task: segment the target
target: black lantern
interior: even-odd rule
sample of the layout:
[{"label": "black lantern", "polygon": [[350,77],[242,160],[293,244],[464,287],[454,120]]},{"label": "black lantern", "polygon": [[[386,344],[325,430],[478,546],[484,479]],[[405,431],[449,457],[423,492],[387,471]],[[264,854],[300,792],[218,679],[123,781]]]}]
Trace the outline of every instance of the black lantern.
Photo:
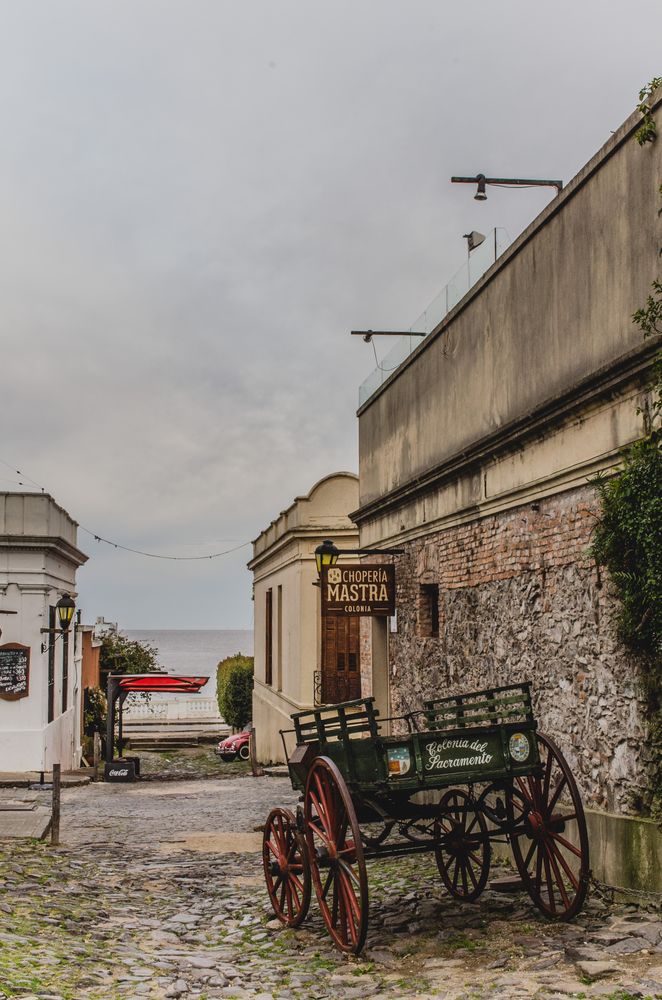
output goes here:
[{"label": "black lantern", "polygon": [[69,594],[64,594],[56,604],[60,628],[64,632],[68,631],[70,625],[72,620],[75,608],[75,603]]},{"label": "black lantern", "polygon": [[340,553],[338,549],[330,539],[325,539],[315,550],[315,557],[318,575],[321,577],[323,567],[329,567],[333,566],[337,563]]}]

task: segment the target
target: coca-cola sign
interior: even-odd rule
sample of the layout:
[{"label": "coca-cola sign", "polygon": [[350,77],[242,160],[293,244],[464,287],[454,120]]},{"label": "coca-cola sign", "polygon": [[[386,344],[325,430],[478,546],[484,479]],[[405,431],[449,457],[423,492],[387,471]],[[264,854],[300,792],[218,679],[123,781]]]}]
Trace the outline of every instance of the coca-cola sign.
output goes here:
[{"label": "coca-cola sign", "polygon": [[133,760],[124,761],[124,760],[106,762],[104,772],[104,780],[110,782],[130,782],[135,780],[135,764]]}]

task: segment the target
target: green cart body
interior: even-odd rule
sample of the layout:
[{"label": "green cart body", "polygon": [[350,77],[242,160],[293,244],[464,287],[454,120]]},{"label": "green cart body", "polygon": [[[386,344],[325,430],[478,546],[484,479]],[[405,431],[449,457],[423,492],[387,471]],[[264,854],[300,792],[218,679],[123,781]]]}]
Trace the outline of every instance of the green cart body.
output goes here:
[{"label": "green cart body", "polygon": [[[265,827],[264,859],[267,888],[277,916],[291,927],[301,922],[308,908],[312,880],[328,930],[341,949],[357,953],[365,941],[368,902],[366,860],[433,851],[446,889],[456,898],[469,902],[478,898],[487,883],[493,840],[509,841],[523,886],[544,914],[553,919],[571,919],[583,905],[588,882],[588,842],[581,798],[566,761],[554,742],[539,732],[532,708],[529,682],[426,701],[422,710],[382,721],[371,697],[292,714],[293,729],[282,733],[292,786],[303,795],[296,818],[286,810],[272,810]],[[385,722],[403,731],[397,735],[384,734]],[[296,746],[288,753],[286,737],[294,735]]]},{"label": "green cart body", "polygon": [[[531,705],[530,685],[524,684],[429,701],[422,711],[401,717],[409,731],[403,736],[380,736],[379,714],[372,697],[292,715],[297,746],[287,760],[293,787],[303,792],[307,773],[307,762],[315,756],[324,755],[333,761],[342,773],[359,813],[364,800],[390,806],[404,817],[410,797],[416,793],[443,789],[451,786],[527,775],[541,766],[535,738],[536,726]],[[511,737],[522,737],[512,745],[529,749],[523,760],[515,760],[510,751]]]}]

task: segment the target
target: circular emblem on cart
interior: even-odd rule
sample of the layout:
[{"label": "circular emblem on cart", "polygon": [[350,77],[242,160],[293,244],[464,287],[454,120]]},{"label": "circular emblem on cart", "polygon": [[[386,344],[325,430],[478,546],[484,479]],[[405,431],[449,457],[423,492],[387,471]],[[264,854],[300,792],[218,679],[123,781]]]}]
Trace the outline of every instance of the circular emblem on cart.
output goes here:
[{"label": "circular emblem on cart", "polygon": [[515,733],[510,737],[509,744],[509,752],[514,761],[521,762],[526,761],[530,753],[530,746],[528,738],[524,733]]}]

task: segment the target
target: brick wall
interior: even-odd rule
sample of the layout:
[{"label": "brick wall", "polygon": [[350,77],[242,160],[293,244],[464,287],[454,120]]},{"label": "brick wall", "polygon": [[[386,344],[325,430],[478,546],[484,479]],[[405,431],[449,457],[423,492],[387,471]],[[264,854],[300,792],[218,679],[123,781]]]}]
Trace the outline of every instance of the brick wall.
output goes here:
[{"label": "brick wall", "polygon": [[[398,559],[398,630],[390,642],[391,699],[394,714],[421,707],[423,699],[531,679],[539,727],[558,740],[579,782],[586,805],[625,814],[645,812],[650,780],[643,702],[637,685],[638,661],[617,641],[614,625],[615,600],[608,580],[601,578],[587,551],[596,514],[593,489],[584,487],[406,544],[406,554]],[[429,627],[420,621],[421,585],[439,584],[439,636],[431,639],[422,635]]]}]

